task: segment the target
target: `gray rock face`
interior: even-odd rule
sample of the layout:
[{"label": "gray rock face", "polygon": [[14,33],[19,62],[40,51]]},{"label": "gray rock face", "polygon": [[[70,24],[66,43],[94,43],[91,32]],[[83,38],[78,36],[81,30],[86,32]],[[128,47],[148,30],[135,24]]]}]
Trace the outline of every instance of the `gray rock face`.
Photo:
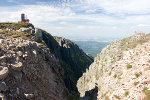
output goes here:
[{"label": "gray rock face", "polygon": [[41,29],[35,28],[35,34],[41,41],[42,39],[42,33]]},{"label": "gray rock face", "polygon": [[46,47],[38,43],[20,39],[21,38],[15,38],[9,37],[5,36],[7,37],[1,37],[8,42],[0,43],[0,81],[1,79],[0,86],[0,92],[4,92],[4,94],[0,94],[0,98],[5,99],[5,98],[9,100],[18,100],[29,99],[41,100],[42,97],[45,100],[66,100],[66,98],[63,93],[64,93],[65,85],[63,81],[64,72],[54,55],[49,52]]},{"label": "gray rock face", "polygon": [[12,65],[12,69],[17,71],[21,71],[23,66],[22,62],[19,62],[19,63]]},{"label": "gray rock face", "polygon": [[18,30],[16,31],[21,32],[25,32],[30,33],[34,33],[34,28],[30,27],[28,28],[22,27]]},{"label": "gray rock face", "polygon": [[0,84],[0,93],[2,91],[6,91],[7,89],[6,83],[3,81],[1,81]]},{"label": "gray rock face", "polygon": [[77,91],[76,84],[77,81],[79,77],[81,77],[83,72],[85,72],[86,68],[90,67],[89,66],[93,61],[93,59],[86,55],[80,47],[73,42],[69,40],[62,37],[52,36],[50,34],[43,31],[43,39],[48,46],[50,50],[50,52],[52,52],[58,59],[59,57],[60,63],[62,68],[64,68],[65,74],[65,80],[64,80],[67,87],[68,87],[69,91]]},{"label": "gray rock face", "polygon": [[9,72],[8,68],[6,67],[1,67],[0,70],[0,80],[4,79],[8,76]]},{"label": "gray rock face", "polygon": [[148,40],[147,36],[143,33],[139,32],[141,33],[136,32],[136,34],[132,36],[125,38],[124,38],[121,40],[117,40],[110,45],[109,45],[102,50],[100,54],[99,53],[95,59],[94,58],[94,63],[91,64],[88,70],[85,71],[87,72],[83,74],[78,81],[77,85],[78,89],[79,93],[80,91],[80,96],[84,96],[86,91],[88,91],[94,88],[95,88],[95,83],[97,83],[97,82],[103,75],[106,70],[107,72],[107,68],[113,67],[112,66],[115,62],[120,60],[123,59],[123,51],[125,51],[135,48],[139,43],[139,41],[143,41]]}]

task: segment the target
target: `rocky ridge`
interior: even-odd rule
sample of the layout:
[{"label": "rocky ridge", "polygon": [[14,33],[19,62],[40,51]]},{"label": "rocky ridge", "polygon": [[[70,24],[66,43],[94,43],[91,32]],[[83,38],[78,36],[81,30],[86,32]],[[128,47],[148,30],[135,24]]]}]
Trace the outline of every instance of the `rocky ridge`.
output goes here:
[{"label": "rocky ridge", "polygon": [[13,38],[8,36],[4,36],[0,35],[0,93],[0,98],[3,100],[11,100],[9,99],[18,100],[30,99],[37,100],[65,100],[64,94],[64,90],[68,91],[67,90],[63,81],[64,73],[64,71],[59,64],[59,60],[55,58],[55,56],[49,52],[46,47],[41,44],[34,42],[33,42],[19,38]]},{"label": "rocky ridge", "polygon": [[76,83],[77,85],[77,80],[81,77],[83,72],[85,72],[85,69],[89,67],[89,66],[93,61],[93,59],[84,53],[80,47],[73,42],[69,40],[62,37],[53,36],[46,32],[47,31],[42,30],[42,34],[43,40],[50,50],[50,52],[54,54],[59,60],[61,66],[64,70],[65,73],[64,80],[65,83],[70,92],[72,91],[76,91],[77,93]]},{"label": "rocky ridge", "polygon": [[142,32],[136,32],[133,36],[126,38],[125,38],[121,40],[117,40],[110,45],[104,48],[101,53],[97,55],[98,56],[94,59],[94,63],[91,64],[89,68],[90,69],[87,69],[85,73],[83,73],[82,77],[79,79],[77,85],[79,93],[80,91],[80,95],[81,97],[85,96],[85,92],[91,90],[95,88],[96,84],[100,84],[99,82],[105,81],[103,75],[107,72],[108,74],[108,69],[112,67],[115,63],[115,62],[120,61],[123,59],[124,51],[132,50],[134,48],[139,44],[141,44],[149,40],[149,35],[150,34],[146,35]]},{"label": "rocky ridge", "polygon": [[99,91],[98,92],[98,100],[115,100],[119,99],[124,100],[149,100],[150,79],[150,39],[149,41],[142,44],[142,45],[140,44],[138,45],[133,49],[126,51],[123,52],[123,57],[120,61],[116,61],[110,68],[106,68],[106,69],[102,77],[99,78],[97,82],[98,84]]},{"label": "rocky ridge", "polygon": [[59,62],[61,66],[64,70],[64,80],[65,84],[70,92],[72,91],[76,91],[77,92],[76,84],[79,77],[81,77],[83,72],[85,72],[85,69],[93,62],[93,58],[90,57],[85,54],[76,44],[69,40],[61,37],[53,36],[49,33],[44,30],[37,28],[36,28],[30,23],[13,23],[9,22],[7,23],[3,22],[5,23],[0,23],[0,34],[2,34],[4,36],[11,36],[14,38],[20,37],[21,38],[25,40],[35,41],[39,43],[41,43],[47,47],[47,48],[45,49],[50,50],[51,53],[54,54],[57,59],[59,59]]}]

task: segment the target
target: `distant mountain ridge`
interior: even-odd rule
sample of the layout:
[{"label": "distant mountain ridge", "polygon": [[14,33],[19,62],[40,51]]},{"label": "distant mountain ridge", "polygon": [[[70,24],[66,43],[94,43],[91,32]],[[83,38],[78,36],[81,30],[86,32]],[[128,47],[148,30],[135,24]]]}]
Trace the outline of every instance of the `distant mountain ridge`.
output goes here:
[{"label": "distant mountain ridge", "polygon": [[110,44],[110,42],[104,42],[90,41],[81,41],[77,40],[79,41],[73,41],[80,46],[80,49],[81,47],[83,51],[87,53],[92,55],[94,57],[98,56],[96,55],[100,53],[103,48]]}]

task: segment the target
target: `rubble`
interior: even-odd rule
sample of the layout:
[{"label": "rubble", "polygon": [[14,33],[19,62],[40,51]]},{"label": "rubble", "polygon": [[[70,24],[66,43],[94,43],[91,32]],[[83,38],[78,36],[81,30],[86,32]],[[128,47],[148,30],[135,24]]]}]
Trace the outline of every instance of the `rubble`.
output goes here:
[{"label": "rubble", "polygon": [[14,38],[7,36],[2,36],[1,38],[2,42],[0,42],[0,93],[0,98],[3,100],[18,100],[29,99],[41,100],[42,97],[45,100],[66,100],[66,99],[63,94],[65,86],[64,82],[63,81],[63,72],[64,72],[58,62],[54,55],[49,52],[46,48],[46,47],[38,43],[26,40],[24,40],[20,38]]}]

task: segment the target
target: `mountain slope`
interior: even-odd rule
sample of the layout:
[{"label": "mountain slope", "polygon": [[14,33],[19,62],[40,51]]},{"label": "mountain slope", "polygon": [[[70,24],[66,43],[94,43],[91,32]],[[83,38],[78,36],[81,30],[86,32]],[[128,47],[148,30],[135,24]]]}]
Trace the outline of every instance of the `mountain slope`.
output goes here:
[{"label": "mountain slope", "polygon": [[64,78],[65,83],[69,90],[70,91],[77,91],[76,84],[79,77],[81,77],[83,72],[85,72],[85,69],[89,67],[88,66],[93,62],[93,59],[84,53],[76,44],[69,40],[61,37],[54,36],[54,37],[50,35],[50,34],[43,30],[42,29],[42,34],[43,40],[49,48],[51,53],[52,52],[57,58],[59,58],[60,65],[62,66],[65,72],[65,80]]},{"label": "mountain slope", "polygon": [[5,36],[12,36],[13,38],[17,38],[17,37],[21,38],[25,40],[35,41],[42,44],[48,50],[58,59],[60,60],[58,61],[61,66],[62,69],[64,69],[64,77],[63,81],[64,81],[66,86],[69,90],[71,93],[71,91],[75,91],[77,92],[76,84],[79,77],[81,77],[83,72],[85,72],[86,68],[88,68],[91,63],[93,62],[93,58],[92,58],[84,53],[76,44],[69,40],[61,37],[54,37],[49,33],[41,29],[35,28],[34,25],[33,25],[29,23],[0,23],[0,34],[4,35]]},{"label": "mountain slope", "polygon": [[129,100],[148,100],[150,99],[149,95],[150,96],[150,74],[150,41],[146,42],[141,45],[140,44],[135,47],[135,48],[128,51],[123,52],[123,57],[120,61],[116,61],[111,67],[112,68],[107,68],[102,77],[97,80],[99,81],[97,81],[99,89],[98,94],[98,100],[104,100],[107,98],[111,99],[109,100],[114,100],[119,98],[122,100],[126,99]]},{"label": "mountain slope", "polygon": [[[94,59],[94,63],[91,64],[88,70],[86,70],[86,74],[85,72],[82,77],[79,79],[77,85],[79,93],[80,91],[80,95],[82,98],[85,94],[85,92],[95,88],[96,85],[94,84],[100,84],[99,82],[103,83],[104,85],[103,81],[105,82],[104,78],[102,78],[103,76],[106,72],[108,73],[108,69],[111,69],[113,64],[118,61],[121,61],[123,59],[124,51],[127,51],[134,48],[139,44],[145,43],[145,42],[149,41],[149,34],[147,35],[141,32],[137,32],[136,34],[130,37],[122,39],[114,42],[110,45],[103,49],[101,53]],[[112,73],[110,72],[109,72],[110,75]],[[116,77],[116,76],[117,75],[113,76]],[[101,88],[99,87],[98,87],[99,89]],[[105,94],[104,92],[105,96],[107,93]]]},{"label": "mountain slope", "polygon": [[66,100],[64,94],[64,92],[66,88],[64,83],[63,80],[64,75],[63,70],[59,64],[59,62],[55,57],[55,56],[48,51],[43,45],[35,42],[33,42],[19,38],[13,38],[8,36],[4,36],[0,35],[0,86],[0,92],[1,90],[0,97],[3,100],[9,99],[7,100],[22,100],[26,99],[45,100]]}]

